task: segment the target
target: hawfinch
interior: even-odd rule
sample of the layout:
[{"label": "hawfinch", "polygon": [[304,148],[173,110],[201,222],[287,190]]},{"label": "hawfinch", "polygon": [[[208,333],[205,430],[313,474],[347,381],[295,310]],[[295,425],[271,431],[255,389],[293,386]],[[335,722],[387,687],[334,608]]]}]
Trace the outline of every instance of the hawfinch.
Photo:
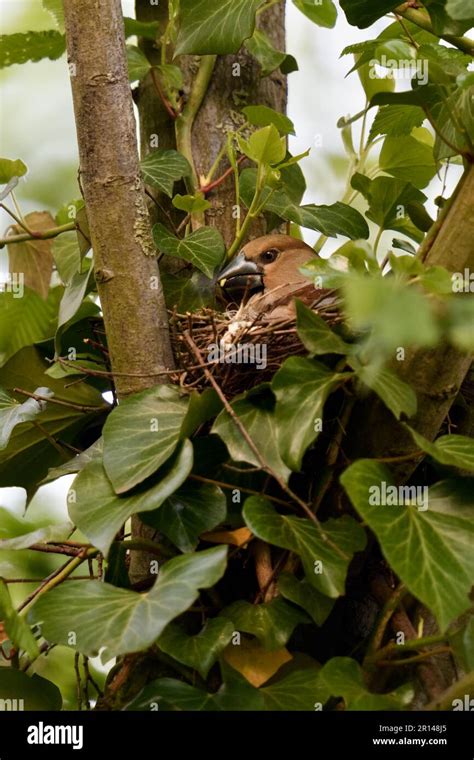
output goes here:
[{"label": "hawfinch", "polygon": [[273,234],[260,237],[246,244],[238,254],[218,275],[219,283],[227,297],[235,301],[246,301],[244,309],[246,317],[251,318],[264,314],[265,318],[278,319],[292,318],[295,314],[294,297],[298,297],[309,305],[318,299],[323,291],[318,291],[299,271],[300,267],[316,255],[313,249],[303,241],[287,235]]}]

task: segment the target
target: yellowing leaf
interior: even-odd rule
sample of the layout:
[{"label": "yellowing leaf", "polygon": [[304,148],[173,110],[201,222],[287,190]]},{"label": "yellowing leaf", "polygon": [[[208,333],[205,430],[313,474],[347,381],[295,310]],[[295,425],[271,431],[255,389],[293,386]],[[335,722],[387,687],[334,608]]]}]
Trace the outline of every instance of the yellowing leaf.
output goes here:
[{"label": "yellowing leaf", "polygon": [[292,656],[285,647],[271,652],[265,650],[261,644],[255,639],[251,640],[242,638],[240,645],[229,644],[223,654],[224,658],[232,667],[243,675],[253,686],[258,687],[270,679],[279,669],[284,664],[292,660]]}]

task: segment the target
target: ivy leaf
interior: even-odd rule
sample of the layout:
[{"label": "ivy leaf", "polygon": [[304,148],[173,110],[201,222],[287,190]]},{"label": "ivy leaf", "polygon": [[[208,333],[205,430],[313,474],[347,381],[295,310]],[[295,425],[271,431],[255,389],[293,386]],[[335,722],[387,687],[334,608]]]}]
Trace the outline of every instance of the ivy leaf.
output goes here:
[{"label": "ivy leaf", "polygon": [[107,554],[117,533],[129,517],[135,513],[156,510],[183,483],[191,471],[193,458],[192,444],[185,440],[177,451],[158,471],[152,481],[145,484],[147,488],[143,487],[123,496],[115,492],[105,470],[101,458],[94,458],[83,468],[74,481],[68,494],[68,505],[70,517],[76,525],[103,554]]},{"label": "ivy leaf", "polygon": [[136,46],[129,45],[126,48],[129,81],[134,82],[138,80],[142,80],[148,73],[151,69],[152,66],[142,51]]},{"label": "ivy leaf", "polygon": [[352,26],[356,26],[361,29],[371,26],[374,22],[399,5],[395,0],[340,0],[341,7],[345,13],[348,21]]},{"label": "ivy leaf", "polygon": [[200,632],[194,636],[187,635],[178,624],[172,622],[165,629],[157,641],[157,646],[165,653],[179,662],[198,671],[203,678],[207,678],[210,669],[232,638],[234,627],[231,622],[220,618],[209,619]]},{"label": "ivy leaf", "polygon": [[189,482],[182,486],[166,499],[159,509],[141,517],[143,521],[157,530],[165,534],[170,541],[183,552],[190,552],[196,549],[201,534],[214,528],[225,520],[226,514],[226,499],[222,490],[217,486],[195,482]]},{"label": "ivy leaf", "polygon": [[4,184],[9,183],[12,178],[24,176],[28,170],[26,164],[20,159],[13,160],[5,158],[0,158],[0,184]]},{"label": "ivy leaf", "polygon": [[245,155],[255,162],[267,165],[277,164],[283,161],[286,155],[286,141],[284,137],[280,137],[278,130],[272,122],[267,126],[262,128],[251,134],[248,141],[238,136],[239,148]]},{"label": "ivy leaf", "polygon": [[278,587],[282,596],[305,610],[311,617],[318,626],[322,626],[330,613],[334,605],[334,600],[322,594],[316,589],[305,579],[300,581],[289,573],[282,573],[278,578]]},{"label": "ivy leaf", "polygon": [[104,646],[103,661],[119,655],[144,650],[151,646],[173,619],[187,610],[197,597],[199,589],[212,587],[222,576],[226,567],[226,547],[217,547],[211,549],[170,559],[160,569],[159,576],[151,590],[142,594],[113,586],[99,581],[90,581],[76,586],[73,592],[64,585],[56,588],[39,598],[30,612],[31,621],[41,624],[44,637],[49,641],[67,646],[71,631],[75,631],[77,638],[76,650],[90,656],[95,656]]},{"label": "ivy leaf", "polygon": [[140,161],[141,172],[145,183],[157,188],[171,198],[173,194],[174,183],[182,178],[190,175],[191,171],[190,165],[186,158],[176,150],[168,149],[158,149],[148,154],[145,158]]},{"label": "ivy leaf", "polygon": [[20,64],[30,61],[36,62],[45,58],[56,60],[65,52],[66,46],[64,34],[54,30],[47,30],[45,31],[33,31],[0,36],[0,68],[4,68],[15,64]]},{"label": "ivy leaf", "polygon": [[0,620],[2,620],[4,628],[10,640],[16,648],[24,651],[31,660],[36,659],[40,654],[38,645],[30,627],[26,623],[25,619],[18,614],[12,602],[8,587],[4,580],[0,577]]},{"label": "ivy leaf", "polygon": [[[283,190],[272,191],[269,187],[264,189],[261,202],[265,201],[265,210],[275,214],[281,218],[307,228],[319,231],[331,238],[339,234],[344,235],[352,239],[365,239],[369,237],[369,228],[363,216],[355,209],[341,202],[337,202],[329,206],[310,204],[302,206],[295,204],[288,193]],[[249,208],[255,191],[256,179],[256,169],[245,169],[241,174],[240,192],[243,203]]]},{"label": "ivy leaf", "polygon": [[274,711],[315,711],[317,702],[323,703],[325,694],[319,683],[319,675],[320,669],[318,665],[305,658],[304,667],[299,666],[291,662],[283,666],[274,677],[270,679],[260,691],[265,701],[265,710]]},{"label": "ivy leaf", "polygon": [[308,18],[319,26],[328,28],[332,28],[335,26],[337,17],[337,10],[332,0],[293,0],[293,4]]},{"label": "ivy leaf", "polygon": [[386,368],[374,371],[368,364],[357,369],[357,375],[361,381],[375,392],[381,399],[394,416],[398,419],[403,415],[407,417],[411,417],[415,415],[417,408],[417,397],[415,391],[408,384],[403,381],[394,373]]},{"label": "ivy leaf", "polygon": [[311,356],[327,354],[348,354],[351,350],[351,346],[347,344],[334,332],[331,329],[323,319],[298,299],[295,299],[296,303],[297,327],[298,335]]},{"label": "ivy leaf", "polygon": [[82,470],[88,463],[94,459],[102,457],[103,451],[103,440],[101,436],[89,447],[78,454],[70,460],[57,467],[50,469],[46,477],[41,481],[41,485],[52,481],[69,474],[74,474]]},{"label": "ivy leaf", "polygon": [[127,710],[143,710],[158,709],[162,711],[259,711],[264,710],[264,702],[262,694],[239,673],[222,661],[221,668],[224,683],[216,693],[209,693],[178,680],[169,678],[161,678],[147,685],[137,697],[127,706]]},{"label": "ivy leaf", "polygon": [[72,277],[65,289],[59,307],[56,335],[55,340],[58,353],[60,349],[60,338],[63,332],[62,328],[77,314],[87,294],[93,287],[95,282],[93,265],[89,262],[89,268],[83,272],[76,272]]},{"label": "ivy leaf", "polygon": [[191,263],[208,277],[212,278],[215,270],[222,262],[225,252],[225,245],[221,233],[214,227],[201,227],[183,239],[179,239],[169,232],[165,226],[159,223],[153,226],[153,236],[155,244],[160,251],[166,254],[180,258]]},{"label": "ivy leaf", "polygon": [[[19,403],[0,388],[0,449],[4,449],[8,444],[11,434],[15,427],[21,423],[34,420],[40,413],[44,411],[47,405],[47,401],[39,401],[33,398],[27,398],[23,403]],[[49,388],[44,387],[40,387],[34,390],[34,394],[49,397],[55,396]]]},{"label": "ivy leaf", "polygon": [[56,712],[62,710],[62,697],[59,688],[52,682],[36,674],[29,676],[24,672],[10,667],[2,667],[0,682],[0,699],[5,701],[12,700],[12,694],[18,702],[23,702],[22,707],[17,709],[28,711],[52,711]]},{"label": "ivy leaf", "polygon": [[255,28],[255,14],[262,0],[180,0],[179,29],[175,55],[190,54],[200,55],[237,53],[243,41],[252,36]]},{"label": "ivy leaf", "polygon": [[308,519],[278,514],[267,500],[262,497],[251,496],[246,500],[243,511],[244,520],[254,535],[271,544],[294,551],[301,557],[307,580],[315,589],[332,598],[336,598],[344,593],[347,570],[353,554],[364,549],[366,538],[364,530],[353,518],[346,515],[337,519],[331,519],[321,524],[321,529]]},{"label": "ivy leaf", "polygon": [[439,437],[432,443],[419,433],[407,425],[405,426],[410,433],[417,446],[428,454],[434,459],[442,464],[474,472],[474,438],[462,435],[444,435]]},{"label": "ivy leaf", "polygon": [[326,696],[343,697],[347,709],[367,711],[373,710],[381,711],[403,710],[413,697],[413,691],[410,686],[403,686],[388,694],[373,694],[369,692],[365,684],[363,671],[359,664],[353,659],[348,657],[334,657],[325,664],[323,668],[319,671],[318,682],[319,689],[326,689]]},{"label": "ivy leaf", "polygon": [[254,604],[241,600],[235,602],[221,611],[220,616],[231,621],[235,629],[256,636],[266,650],[277,650],[286,645],[297,624],[310,622],[307,615],[288,604],[280,596],[270,602],[258,604]]},{"label": "ivy leaf", "polygon": [[277,129],[281,135],[295,134],[294,123],[284,114],[280,113],[269,107],[264,105],[252,105],[244,108],[242,110],[248,122],[255,126],[261,127],[268,126],[273,124]]},{"label": "ivy leaf", "polygon": [[24,519],[19,519],[10,515],[8,517],[10,523],[7,527],[4,514],[2,514],[2,520],[4,523],[0,532],[0,550],[20,550],[31,547],[33,544],[51,542],[59,542],[65,540],[70,536],[74,529],[73,525],[70,521],[58,523],[53,523],[49,522],[45,526],[41,527],[35,523]]},{"label": "ivy leaf", "polygon": [[454,650],[455,654],[463,669],[467,672],[474,671],[474,618],[471,614],[466,624],[461,630],[450,636],[450,643]]},{"label": "ivy leaf", "polygon": [[[429,487],[429,493],[424,490],[420,493],[415,486],[404,486],[405,491],[390,492],[386,490],[392,485],[390,470],[373,460],[359,460],[346,469],[340,479],[353,505],[378,538],[384,555],[390,566],[415,596],[433,611],[443,632],[452,620],[462,614],[470,605],[469,595],[474,574],[474,556],[471,549],[474,537],[473,502],[467,505],[460,500],[455,492],[447,498],[442,484]],[[406,498],[417,503],[404,504]]]},{"label": "ivy leaf", "polygon": [[411,183],[418,188],[422,188],[426,186],[437,172],[437,166],[434,160],[432,147],[411,136],[407,135],[402,137],[386,137],[379,158],[380,168],[393,176]]},{"label": "ivy leaf", "polygon": [[410,183],[391,177],[378,177],[373,180],[356,173],[350,181],[353,187],[364,195],[369,202],[369,209],[366,216],[384,229],[392,229],[406,234],[417,242],[421,242],[423,235],[409,222],[407,206],[412,202],[425,202],[427,197]]},{"label": "ivy leaf", "polygon": [[174,196],[172,203],[174,207],[187,213],[198,213],[206,210],[211,207],[210,202],[206,200],[202,194],[199,193],[195,195],[184,195],[178,194]]},{"label": "ivy leaf", "polygon": [[52,247],[52,254],[57,271],[64,285],[69,285],[75,274],[80,272],[81,266],[81,254],[75,232],[67,232],[58,236],[53,240]]},{"label": "ivy leaf", "polygon": [[275,48],[266,34],[260,30],[256,29],[251,37],[245,42],[245,46],[250,53],[255,57],[260,64],[262,69],[261,76],[265,77],[272,73],[276,69],[280,68],[283,74],[287,74],[298,69],[298,65],[294,57],[286,53]]},{"label": "ivy leaf", "polygon": [[[260,388],[257,392],[253,391],[232,403],[232,407],[244,427],[257,448],[264,462],[284,480],[288,480],[290,471],[281,458],[277,442],[279,424],[273,409],[273,399]],[[218,435],[225,443],[231,457],[234,461],[244,461],[259,467],[262,463],[244,439],[240,431],[225,409],[218,416],[211,431]]]},{"label": "ivy leaf", "polygon": [[322,428],[322,418],[325,402],[334,389],[349,375],[338,374],[328,370],[323,364],[301,357],[289,357],[274,376],[271,387],[277,399],[275,413],[277,424],[277,435],[279,451],[282,459],[293,471],[300,471],[304,454],[308,447],[314,442]]},{"label": "ivy leaf", "polygon": [[169,385],[158,385],[123,400],[108,417],[103,429],[104,449],[104,468],[117,494],[124,493],[143,481],[155,472],[169,458],[176,448],[181,435],[181,428],[188,408],[188,399],[182,396],[177,388]]},{"label": "ivy leaf", "polygon": [[51,14],[54,19],[57,26],[60,31],[64,31],[64,15],[63,0],[42,0],[42,4],[45,10],[46,10]]}]

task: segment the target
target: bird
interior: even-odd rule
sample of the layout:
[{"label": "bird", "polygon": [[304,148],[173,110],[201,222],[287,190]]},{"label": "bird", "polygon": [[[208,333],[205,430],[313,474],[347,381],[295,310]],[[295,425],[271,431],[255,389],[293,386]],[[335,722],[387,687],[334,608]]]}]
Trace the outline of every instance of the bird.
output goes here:
[{"label": "bird", "polygon": [[272,234],[259,237],[247,243],[234,258],[219,273],[217,279],[226,297],[242,304],[239,314],[240,319],[253,319],[260,317],[266,320],[281,320],[294,318],[296,311],[294,298],[298,297],[309,306],[318,299],[325,291],[319,290],[300,272],[300,268],[309,261],[317,257],[316,252],[304,241],[285,234]]}]

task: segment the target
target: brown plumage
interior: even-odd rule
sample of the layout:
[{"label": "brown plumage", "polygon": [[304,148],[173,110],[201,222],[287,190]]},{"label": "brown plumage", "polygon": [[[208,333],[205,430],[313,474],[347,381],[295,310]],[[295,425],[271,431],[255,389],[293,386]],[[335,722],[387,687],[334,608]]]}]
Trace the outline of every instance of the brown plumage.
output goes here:
[{"label": "brown plumage", "polygon": [[287,235],[273,234],[260,237],[247,243],[233,260],[220,272],[219,281],[227,295],[238,301],[244,300],[245,304],[243,317],[252,318],[264,313],[266,319],[283,319],[293,317],[295,313],[294,298],[298,298],[310,305],[324,294],[324,290],[317,290],[311,282],[299,271],[301,266],[316,256],[314,250],[303,241]]}]

